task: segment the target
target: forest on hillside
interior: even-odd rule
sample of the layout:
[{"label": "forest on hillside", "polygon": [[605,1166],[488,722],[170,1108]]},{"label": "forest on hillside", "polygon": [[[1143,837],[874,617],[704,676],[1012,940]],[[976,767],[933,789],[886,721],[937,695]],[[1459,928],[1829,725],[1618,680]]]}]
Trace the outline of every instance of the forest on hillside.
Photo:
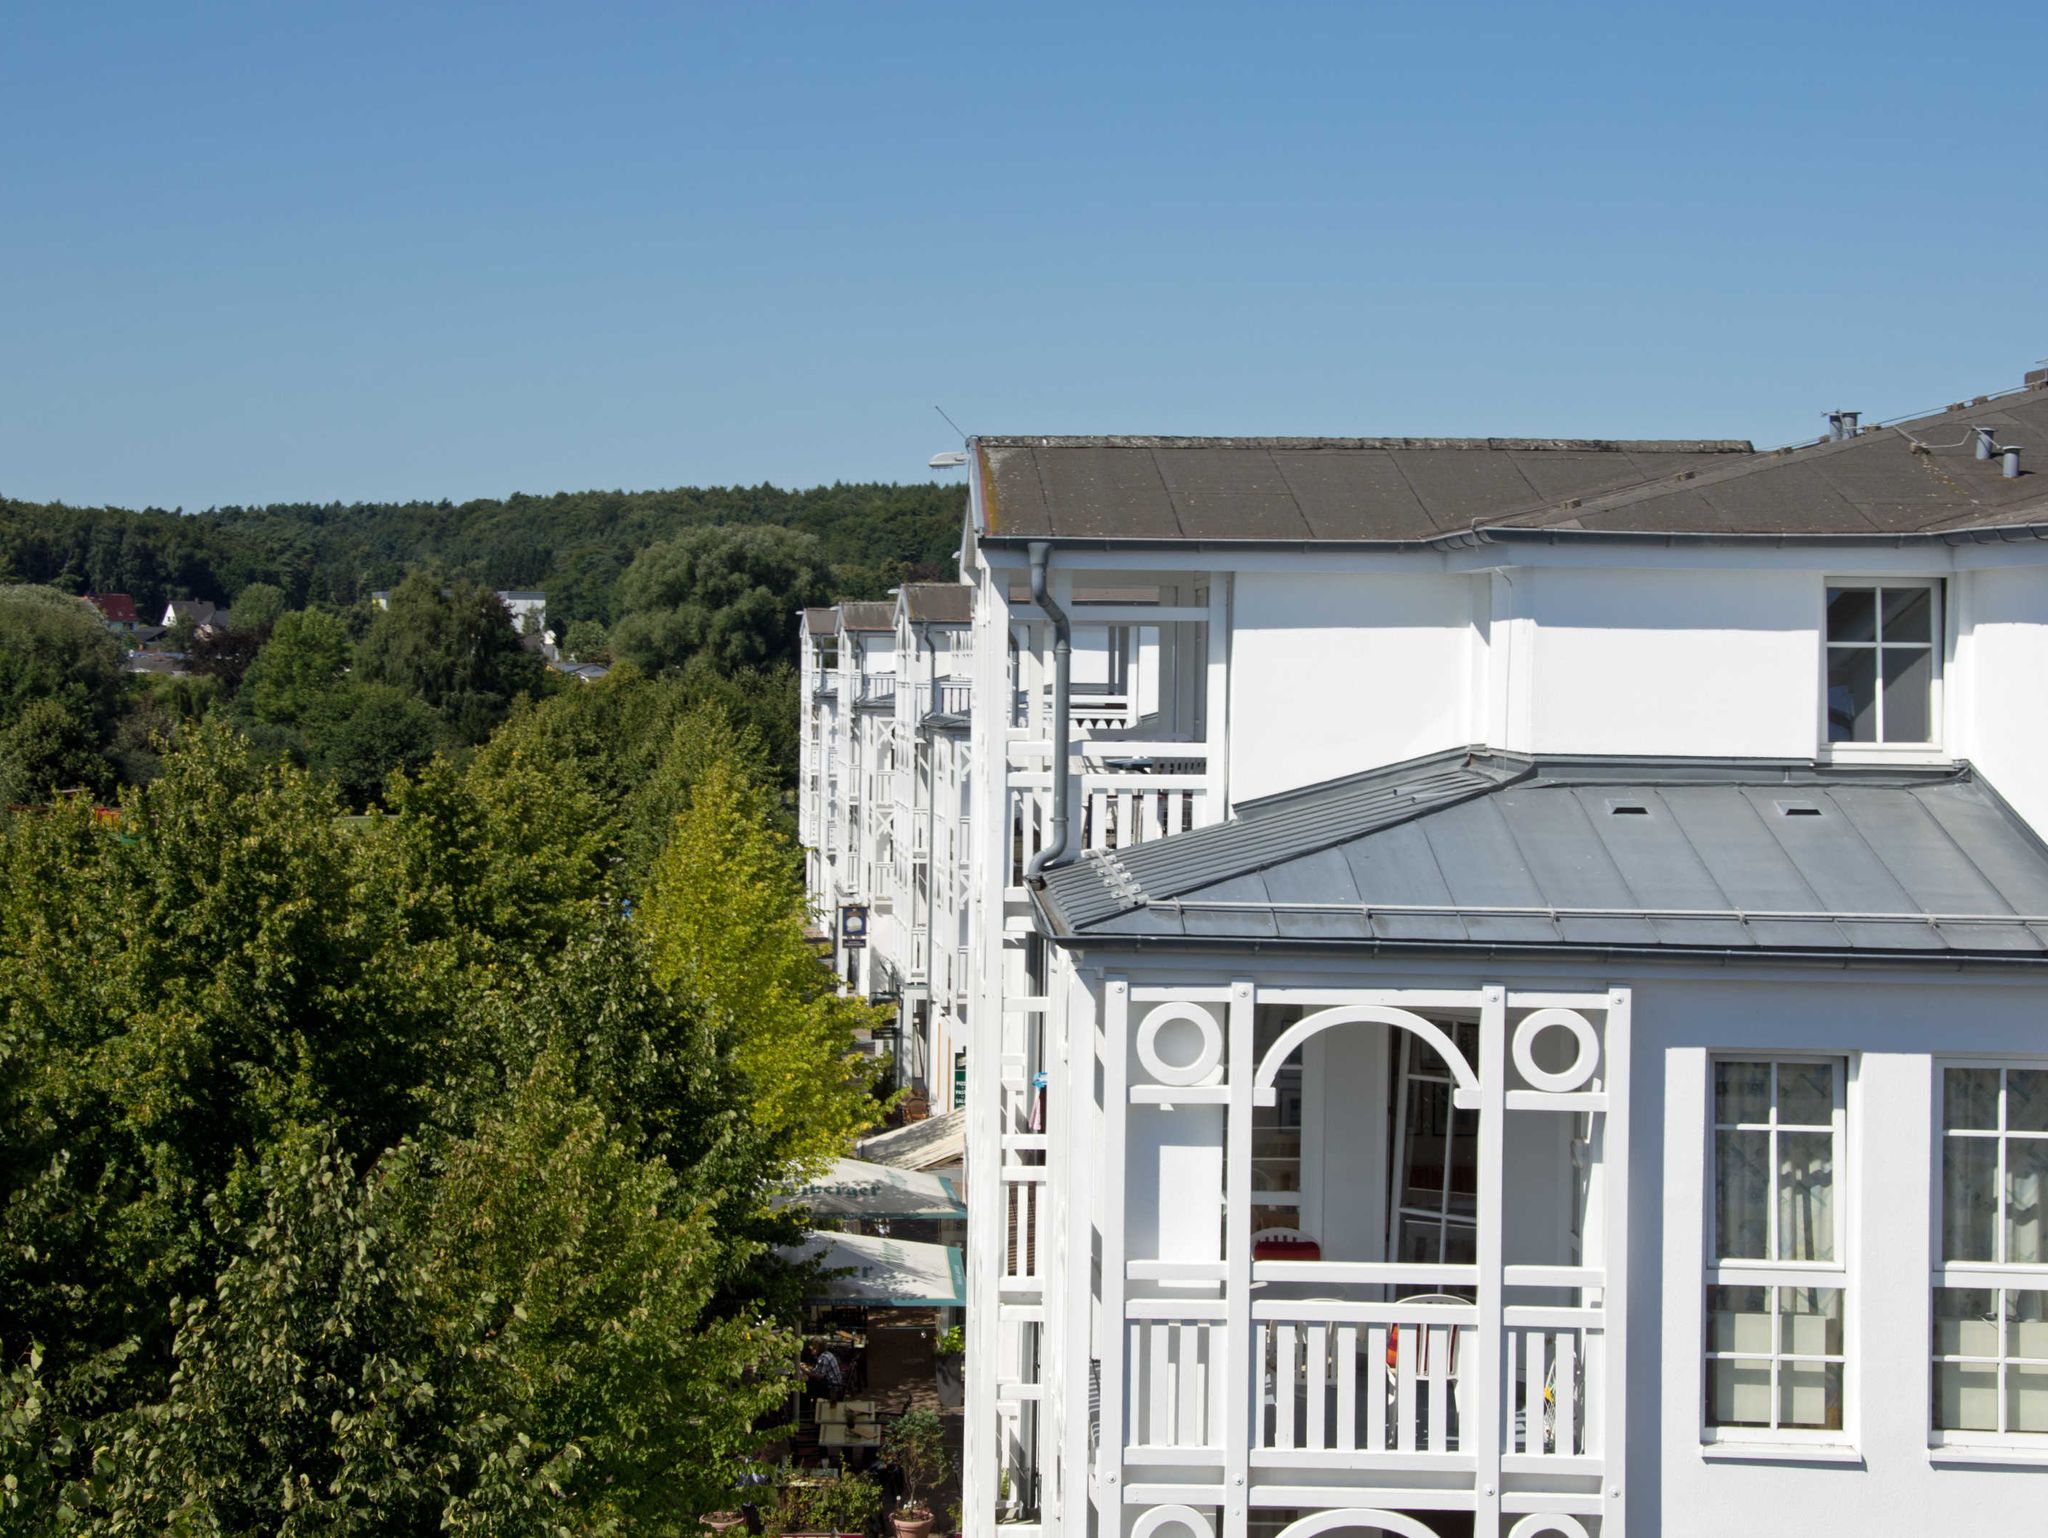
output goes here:
[{"label": "forest on hillside", "polygon": [[[543,664],[539,636],[521,636],[494,591],[539,589],[561,656],[672,682],[695,703],[715,701],[760,736],[769,774],[786,786],[795,774],[795,610],[951,573],[965,505],[960,487],[843,484],[794,492],[768,487],[572,493],[468,502],[223,508],[195,514],[0,501],[0,807],[35,804],[64,791],[106,802],[157,774],[165,744],[202,719],[228,724],[262,761],[312,770],[356,812],[382,804],[389,776],[480,745],[519,705],[583,686]],[[229,606],[231,622],[177,632],[154,644],[177,657],[171,673],[132,666],[127,639],[109,633],[79,595],[128,593],[147,622],[172,598],[197,597]]]},{"label": "forest on hillside", "polygon": [[0,583],[49,585],[70,592],[126,592],[146,614],[178,596],[232,603],[243,587],[260,582],[280,588],[290,607],[350,605],[417,570],[494,589],[540,589],[548,594],[550,618],[561,624],[586,619],[609,625],[621,616],[619,585],[635,556],[649,544],[698,527],[771,526],[811,535],[832,569],[834,597],[878,597],[903,580],[951,576],[965,506],[960,486],[868,483],[787,490],[770,486],[562,492],[467,501],[229,506],[196,513],[80,507],[0,498]]}]

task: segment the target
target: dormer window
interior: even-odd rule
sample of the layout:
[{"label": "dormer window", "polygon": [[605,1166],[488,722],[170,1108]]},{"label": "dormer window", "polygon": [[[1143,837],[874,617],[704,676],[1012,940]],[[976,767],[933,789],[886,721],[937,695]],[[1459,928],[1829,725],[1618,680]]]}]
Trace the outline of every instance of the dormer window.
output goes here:
[{"label": "dormer window", "polygon": [[1826,603],[1826,741],[1832,745],[1932,745],[1936,736],[1935,693],[1939,670],[1940,588],[1939,582],[1830,583]]}]

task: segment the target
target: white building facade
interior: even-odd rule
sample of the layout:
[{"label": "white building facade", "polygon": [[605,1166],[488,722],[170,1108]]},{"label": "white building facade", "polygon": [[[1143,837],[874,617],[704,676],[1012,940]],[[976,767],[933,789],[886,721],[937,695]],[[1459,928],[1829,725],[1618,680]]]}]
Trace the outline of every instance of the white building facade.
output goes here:
[{"label": "white building facade", "polygon": [[[1723,443],[983,438],[975,442],[950,727],[965,750],[942,795],[923,791],[922,713],[900,713],[893,755],[806,682],[805,837],[820,911],[868,904],[872,942],[930,989],[933,923],[915,882],[964,893],[965,986],[948,983],[942,1063],[964,1063],[970,1217],[966,1527],[1083,1535],[1768,1533],[2036,1527],[2048,1481],[2048,729],[2048,495],[2001,452],[2045,435],[2048,393],[2032,389],[1783,454]],[[905,779],[888,846],[855,856],[903,877],[849,876],[855,820],[812,783],[838,743]],[[917,650],[898,626],[890,672],[908,679]]]}]

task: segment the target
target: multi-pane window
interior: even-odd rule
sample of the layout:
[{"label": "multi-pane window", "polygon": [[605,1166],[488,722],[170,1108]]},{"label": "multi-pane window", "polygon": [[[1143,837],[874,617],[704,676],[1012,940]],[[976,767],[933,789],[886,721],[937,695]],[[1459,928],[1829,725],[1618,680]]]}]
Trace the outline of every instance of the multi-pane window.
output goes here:
[{"label": "multi-pane window", "polygon": [[[1251,1176],[1252,1194],[1251,1233],[1301,1229],[1303,1200],[1303,1049],[1298,1048],[1280,1069],[1275,1081],[1275,1104],[1253,1108]],[[1260,1061],[1292,1020],[1264,1011],[1255,1026],[1255,1053]]]},{"label": "multi-pane window", "polygon": [[[1405,1031],[1396,1033],[1393,1120],[1396,1158],[1392,1183],[1390,1252],[1397,1261],[1469,1264],[1477,1259],[1477,1111],[1454,1106],[1454,1084],[1445,1061],[1432,1047]],[[1447,1026],[1466,1062],[1477,1061],[1477,1027],[1467,1021]]]},{"label": "multi-pane window", "polygon": [[2044,1228],[2044,1201],[2048,1201],[2048,1066],[1950,1065],[1941,1069],[1940,1235],[1933,1294],[1933,1428],[1937,1434],[2011,1435],[2048,1432],[2048,1228]]},{"label": "multi-pane window", "polygon": [[1839,1199],[1845,1129],[1846,1063],[1839,1058],[1721,1059],[1713,1062],[1709,1262],[1706,1269],[1704,1419],[1709,1436],[1767,1433],[1795,1437],[1843,1431],[1845,1397],[1845,1313],[1848,1293]]},{"label": "multi-pane window", "polygon": [[1935,740],[1934,702],[1939,639],[1938,583],[1831,585],[1827,588],[1826,639],[1827,741],[1833,744],[1925,744]]}]

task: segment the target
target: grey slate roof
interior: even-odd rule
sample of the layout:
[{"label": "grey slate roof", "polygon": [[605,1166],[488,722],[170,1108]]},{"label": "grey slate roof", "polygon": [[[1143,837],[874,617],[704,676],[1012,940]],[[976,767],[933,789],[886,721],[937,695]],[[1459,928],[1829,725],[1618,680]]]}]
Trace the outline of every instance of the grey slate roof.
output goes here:
[{"label": "grey slate roof", "polygon": [[[1976,531],[2048,528],[2048,387],[1997,395],[1844,440],[1758,454],[1742,441],[1602,441],[1483,439],[1236,439],[996,437],[979,438],[983,540],[1171,541],[1467,542],[1475,538],[1740,536],[1967,539]],[[1980,424],[2026,449],[2033,466],[2015,480],[2003,479],[1998,462],[1976,460],[1971,428]]]},{"label": "grey slate roof", "polygon": [[2048,849],[1971,768],[1847,769],[1790,763],[1522,758],[1469,749],[1246,804],[1232,822],[1117,851],[1092,853],[1049,874],[1037,896],[1042,925],[1068,943],[1113,945],[1124,941],[1301,942],[1413,948],[1658,952],[2048,962]]},{"label": "grey slate roof", "polygon": [[802,612],[805,631],[810,636],[828,636],[836,633],[837,613],[833,607],[807,607]]},{"label": "grey slate roof", "polygon": [[1514,511],[1543,500],[1633,485],[1751,449],[1742,441],[1657,442],[1497,439],[1380,439],[982,437],[973,441],[981,464],[983,539],[1266,540],[1422,540],[1467,530],[1475,519]]},{"label": "grey slate roof", "polygon": [[908,617],[912,622],[942,624],[968,624],[972,617],[972,588],[963,583],[919,583],[905,585],[902,589],[902,597]]},{"label": "grey slate roof", "polygon": [[884,601],[844,602],[836,607],[841,631],[893,631],[895,627],[894,604]]}]

